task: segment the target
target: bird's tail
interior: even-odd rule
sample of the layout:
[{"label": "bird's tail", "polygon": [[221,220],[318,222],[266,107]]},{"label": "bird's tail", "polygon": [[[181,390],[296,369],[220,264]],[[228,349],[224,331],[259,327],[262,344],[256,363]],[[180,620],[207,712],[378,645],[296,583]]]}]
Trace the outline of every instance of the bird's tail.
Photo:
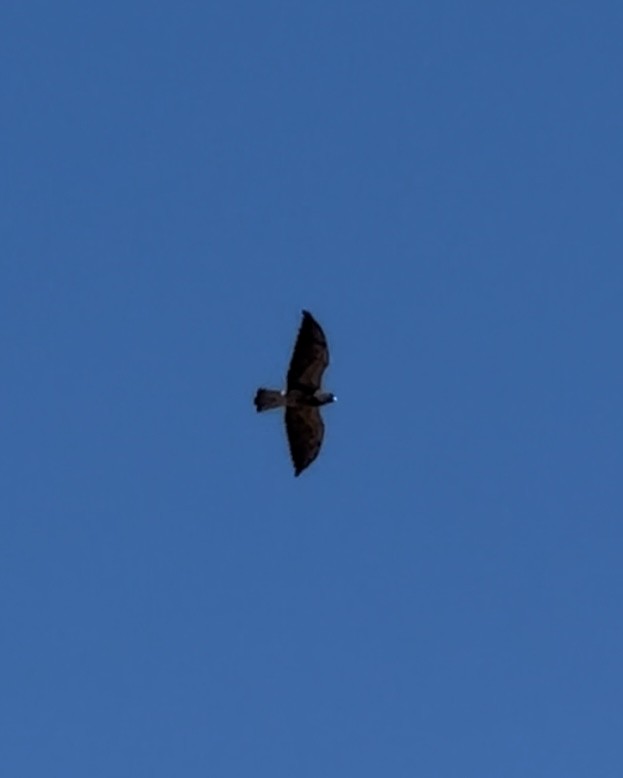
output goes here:
[{"label": "bird's tail", "polygon": [[276,408],[285,405],[285,398],[281,391],[259,388],[254,399],[254,403],[257,411],[260,412]]}]

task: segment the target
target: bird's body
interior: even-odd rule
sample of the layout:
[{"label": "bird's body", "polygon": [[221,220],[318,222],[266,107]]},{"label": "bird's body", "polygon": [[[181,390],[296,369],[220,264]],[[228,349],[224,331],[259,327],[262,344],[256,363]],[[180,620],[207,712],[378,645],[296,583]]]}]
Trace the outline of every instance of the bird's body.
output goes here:
[{"label": "bird's body", "polygon": [[312,394],[296,389],[285,391],[262,389],[258,389],[254,402],[258,411],[268,410],[279,407],[299,407],[303,406],[316,407],[332,402],[336,399],[330,393],[318,392]]},{"label": "bird's body", "polygon": [[329,362],[329,354],[326,338],[320,326],[308,311],[303,311],[303,318],[296,341],[287,376],[287,386],[285,391],[259,388],[253,401],[258,412],[281,407],[285,408],[285,421],[291,456],[297,476],[314,461],[320,450],[324,433],[324,425],[319,410],[320,406],[334,402],[336,398],[333,394],[321,390],[322,376]]}]

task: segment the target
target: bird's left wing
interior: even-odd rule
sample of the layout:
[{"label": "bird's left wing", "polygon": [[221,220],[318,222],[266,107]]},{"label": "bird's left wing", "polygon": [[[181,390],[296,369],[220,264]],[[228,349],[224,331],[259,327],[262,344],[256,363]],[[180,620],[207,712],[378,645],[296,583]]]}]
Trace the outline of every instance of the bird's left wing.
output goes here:
[{"label": "bird's left wing", "polygon": [[285,414],[285,420],[290,452],[295,471],[296,477],[315,460],[319,453],[324,435],[324,424],[318,407],[304,406],[302,407],[287,407]]}]

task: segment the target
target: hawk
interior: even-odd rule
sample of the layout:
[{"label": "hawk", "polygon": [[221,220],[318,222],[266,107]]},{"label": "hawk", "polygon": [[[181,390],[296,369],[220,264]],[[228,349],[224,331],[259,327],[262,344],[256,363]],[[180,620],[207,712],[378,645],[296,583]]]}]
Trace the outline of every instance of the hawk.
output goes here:
[{"label": "hawk", "polygon": [[295,344],[288,371],[285,391],[274,390],[262,388],[258,389],[254,399],[256,410],[260,412],[285,406],[285,422],[291,458],[294,466],[295,476],[299,476],[318,456],[322,443],[324,432],[324,424],[319,410],[320,406],[334,402],[336,398],[333,394],[321,391],[322,374],[329,363],[329,354],[325,334],[320,326],[308,311],[302,310],[303,317]]}]

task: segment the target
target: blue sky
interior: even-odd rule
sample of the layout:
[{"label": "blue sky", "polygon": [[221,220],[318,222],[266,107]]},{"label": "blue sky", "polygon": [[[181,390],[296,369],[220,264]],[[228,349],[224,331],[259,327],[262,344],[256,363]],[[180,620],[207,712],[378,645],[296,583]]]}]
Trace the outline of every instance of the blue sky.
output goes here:
[{"label": "blue sky", "polygon": [[[621,94],[623,11],[620,2],[321,2],[146,3],[3,3],[0,16],[2,126],[0,321],[1,338],[0,717],[2,775],[14,777],[187,776],[514,778],[616,778],[623,774],[622,467],[623,113]],[[324,411],[328,429],[320,458],[294,480],[278,413],[257,417],[250,401],[257,386],[282,383],[302,308],[310,309],[326,329],[333,359],[325,380],[340,402]]]}]

